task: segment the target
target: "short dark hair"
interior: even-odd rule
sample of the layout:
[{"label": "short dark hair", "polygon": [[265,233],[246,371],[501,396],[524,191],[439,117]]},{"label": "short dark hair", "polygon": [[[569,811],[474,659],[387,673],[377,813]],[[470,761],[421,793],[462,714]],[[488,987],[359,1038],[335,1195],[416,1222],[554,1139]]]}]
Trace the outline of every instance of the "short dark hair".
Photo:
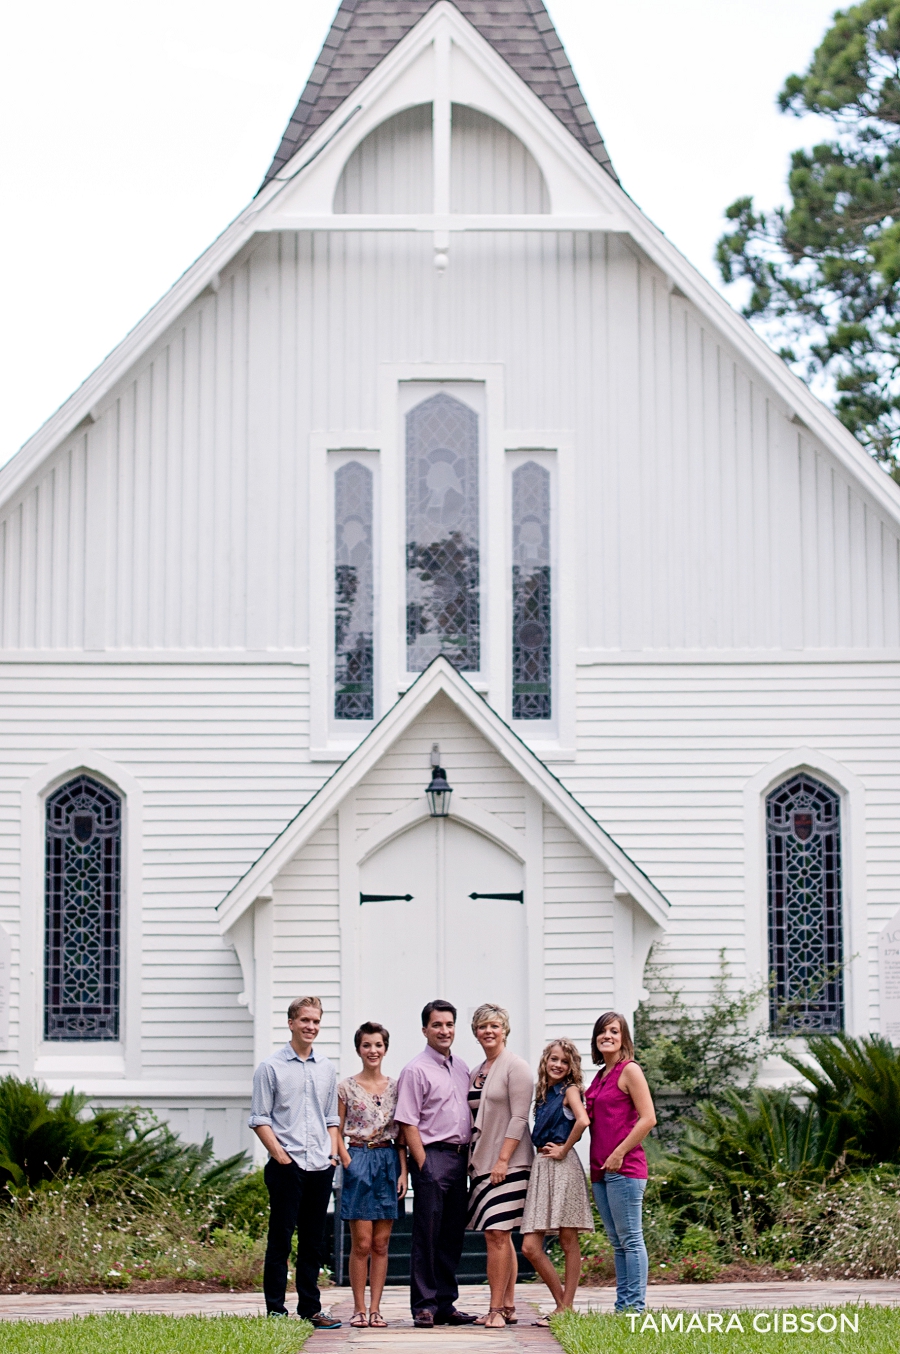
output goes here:
[{"label": "short dark hair", "polygon": [[448,1001],[441,999],[435,999],[425,1005],[422,1011],[422,1028],[427,1026],[434,1011],[446,1011],[451,1013],[455,1024],[457,1017],[457,1009]]},{"label": "short dark hair", "polygon": [[385,1049],[389,1048],[389,1032],[383,1025],[377,1022],[366,1021],[356,1031],[354,1037],[355,1048],[357,1053],[359,1052],[363,1036],[368,1035],[381,1035],[384,1043]]},{"label": "short dark hair", "polygon": [[621,1056],[619,1061],[634,1060],[634,1045],[627,1019],[620,1013],[613,1011],[607,1011],[596,1019],[591,1039],[591,1053],[593,1063],[598,1065],[604,1060],[597,1047],[598,1036],[614,1021],[620,1023],[621,1037]]}]

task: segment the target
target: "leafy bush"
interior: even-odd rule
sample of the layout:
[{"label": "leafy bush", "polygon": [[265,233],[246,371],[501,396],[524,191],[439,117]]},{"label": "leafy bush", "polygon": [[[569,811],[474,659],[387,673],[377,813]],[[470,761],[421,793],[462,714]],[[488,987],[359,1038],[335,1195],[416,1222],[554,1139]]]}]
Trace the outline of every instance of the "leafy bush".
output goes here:
[{"label": "leafy bush", "polygon": [[217,1214],[217,1221],[220,1226],[245,1233],[254,1238],[264,1237],[267,1231],[269,1212],[269,1202],[262,1169],[258,1169],[244,1175],[228,1189],[221,1201]]},{"label": "leafy bush", "polygon": [[127,1288],[135,1278],[175,1278],[215,1281],[235,1287],[253,1286],[261,1275],[264,1245],[246,1232],[213,1227],[218,1199],[197,1200],[162,1192],[135,1179],[129,1184],[119,1175],[104,1171],[91,1177],[59,1178],[34,1191],[13,1196],[11,1204],[0,1212],[0,1284],[70,1291],[82,1287]]},{"label": "leafy bush", "polygon": [[235,1184],[246,1168],[247,1156],[242,1152],[222,1162],[215,1162],[211,1137],[202,1145],[187,1143],[148,1111],[133,1108],[117,1109],[91,1108],[88,1097],[69,1091],[56,1100],[35,1081],[22,1081],[11,1075],[0,1078],[0,1184],[16,1191],[32,1189],[63,1174],[79,1176],[112,1169],[177,1194],[223,1193]]},{"label": "leafy bush", "polygon": [[126,1136],[122,1110],[98,1110],[89,1118],[84,1117],[89,1099],[70,1090],[53,1105],[49,1094],[34,1081],[19,1081],[15,1076],[5,1076],[0,1081],[0,1187],[9,1183],[18,1188],[38,1184],[41,1180],[54,1178],[67,1164],[69,1170],[79,1173],[107,1168],[115,1164],[121,1155]]},{"label": "leafy bush", "polygon": [[689,1007],[668,980],[660,951],[654,947],[644,974],[651,995],[637,1007],[635,1022],[636,1055],[647,1077],[655,1101],[659,1123],[658,1136],[668,1143],[677,1140],[686,1121],[697,1117],[702,1102],[720,1103],[727,1092],[753,1084],[762,1057],[771,1048],[766,1026],[750,1023],[769,985],[733,992],[729,990],[729,973],[723,950],[719,955],[719,969],[709,1002],[699,1010]]},{"label": "leafy bush", "polygon": [[808,1277],[900,1278],[900,1175],[887,1169],[861,1172],[846,1176],[830,1186],[808,1192],[786,1220],[799,1238],[806,1258],[803,1268]]},{"label": "leafy bush", "polygon": [[786,1051],[784,1056],[803,1076],[812,1088],[806,1093],[816,1107],[821,1123],[828,1123],[835,1142],[853,1158],[877,1163],[900,1162],[900,1052],[881,1036],[873,1035],[857,1039],[845,1034],[832,1036],[813,1036],[807,1040],[807,1049],[819,1066],[812,1066],[803,1058]]}]

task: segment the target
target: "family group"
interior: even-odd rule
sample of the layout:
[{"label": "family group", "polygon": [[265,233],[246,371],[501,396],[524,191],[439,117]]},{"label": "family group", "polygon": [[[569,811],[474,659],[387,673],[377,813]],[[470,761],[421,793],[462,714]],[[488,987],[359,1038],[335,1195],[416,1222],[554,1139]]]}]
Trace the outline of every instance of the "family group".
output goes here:
[{"label": "family group", "polygon": [[[644,1311],[648,1258],[642,1232],[642,1203],[648,1168],[641,1143],[656,1121],[651,1093],[637,1062],[626,1018],[608,1011],[595,1021],[590,1048],[598,1072],[585,1092],[579,1052],[568,1038],[550,1041],[541,1057],[536,1084],[528,1064],[506,1047],[510,1029],[507,1011],[489,1002],[473,1012],[472,1031],[486,1056],[473,1071],[453,1053],[457,1011],[448,1000],[430,1001],[421,1013],[425,1048],[393,1080],[381,1070],[391,1037],[381,1023],[365,1022],[354,1035],[362,1070],[339,1083],[330,1059],[314,1052],[323,1012],[319,998],[301,997],[287,1010],[291,1041],[256,1068],[250,1124],[270,1156],[263,1172],[271,1206],[263,1280],[267,1314],[284,1317],[289,1257],[295,1231],[298,1314],[322,1330],[342,1324],[321,1311],[318,1277],[323,1257],[327,1211],[336,1168],[343,1167],[340,1217],[351,1226],[349,1273],[355,1308],[351,1326],[385,1327],[379,1307],[387,1274],[390,1233],[410,1181],[414,1192],[409,1288],[414,1325],[420,1328],[474,1324],[497,1330],[516,1323],[515,1292],[518,1264],[511,1233],[522,1232],[522,1251],[549,1288],[559,1312],[572,1305],[581,1272],[580,1232],[594,1230],[585,1173],[573,1147],[590,1130],[590,1173],[594,1200],[615,1254],[616,1311]],[[480,1318],[457,1309],[457,1275],[466,1229],[485,1234],[491,1309]],[[557,1235],[566,1261],[563,1282],[543,1247],[547,1235]]]}]

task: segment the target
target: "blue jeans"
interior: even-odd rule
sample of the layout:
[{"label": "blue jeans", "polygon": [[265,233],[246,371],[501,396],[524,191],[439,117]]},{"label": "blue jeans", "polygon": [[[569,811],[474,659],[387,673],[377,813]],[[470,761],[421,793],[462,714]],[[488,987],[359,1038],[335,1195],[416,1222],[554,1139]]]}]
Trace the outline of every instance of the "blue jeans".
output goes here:
[{"label": "blue jeans", "polygon": [[647,1180],[622,1175],[618,1172],[606,1171],[604,1180],[593,1183],[592,1188],[595,1201],[607,1235],[613,1247],[616,1278],[615,1312],[629,1310],[639,1312],[644,1311],[648,1273],[648,1258],[642,1232],[642,1202]]}]

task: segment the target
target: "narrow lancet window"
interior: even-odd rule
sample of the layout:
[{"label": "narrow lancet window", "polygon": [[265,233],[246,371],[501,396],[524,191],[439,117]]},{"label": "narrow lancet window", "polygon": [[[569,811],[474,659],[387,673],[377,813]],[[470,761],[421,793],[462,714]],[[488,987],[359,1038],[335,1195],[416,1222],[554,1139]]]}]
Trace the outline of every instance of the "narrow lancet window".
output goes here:
[{"label": "narrow lancet window", "polygon": [[407,519],[407,662],[409,671],[421,671],[437,656],[443,654],[457,669],[473,671],[479,669],[479,562],[478,415],[461,401],[441,392],[419,404],[406,415]]},{"label": "narrow lancet window", "polygon": [[840,1031],[843,1027],[843,947],[842,938],[840,796],[803,772],[794,776],[767,796],[768,914],[769,964],[772,981],[770,1008],[772,1028],[807,1033]]},{"label": "narrow lancet window", "polygon": [[121,807],[119,796],[84,774],[67,783],[46,801],[44,1003],[44,1038],[49,1041],[105,1041],[118,1039],[120,1018]]},{"label": "narrow lancet window", "polygon": [[373,478],[371,470],[357,461],[339,467],[335,473],[335,582],[334,586],[335,632],[335,718],[345,720],[371,720],[374,716],[373,573]]},{"label": "narrow lancet window", "polygon": [[515,469],[512,478],[513,521],[513,557],[512,580],[513,601],[512,666],[513,675],[512,714],[515,720],[549,720],[552,711],[551,584],[550,546],[550,476],[548,471],[533,461]]}]

